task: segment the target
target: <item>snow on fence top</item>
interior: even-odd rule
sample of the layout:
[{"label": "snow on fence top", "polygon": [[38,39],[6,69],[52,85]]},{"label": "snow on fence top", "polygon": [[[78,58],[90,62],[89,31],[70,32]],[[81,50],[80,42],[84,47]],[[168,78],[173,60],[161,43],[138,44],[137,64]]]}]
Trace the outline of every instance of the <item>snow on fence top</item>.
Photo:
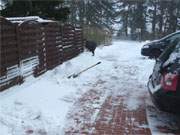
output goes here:
[{"label": "snow on fence top", "polygon": [[83,39],[83,35],[81,27],[74,27],[74,25],[68,24],[61,25],[56,21],[49,20],[45,20],[37,16],[19,17],[3,18],[5,17],[0,16],[0,21],[2,38],[0,38],[0,42],[1,42],[0,46],[2,46],[0,56],[1,60],[0,61],[0,91],[10,87],[14,85],[22,83],[22,79],[30,75],[34,75],[36,77],[44,73],[48,70],[52,69],[61,64],[65,61],[73,58],[83,51],[84,45]]},{"label": "snow on fence top", "polygon": [[48,20],[44,19],[39,17],[40,16],[29,16],[27,17],[15,17],[5,18],[8,20],[12,22],[13,23],[21,23],[28,20],[36,21],[40,23],[54,22],[56,21]]}]

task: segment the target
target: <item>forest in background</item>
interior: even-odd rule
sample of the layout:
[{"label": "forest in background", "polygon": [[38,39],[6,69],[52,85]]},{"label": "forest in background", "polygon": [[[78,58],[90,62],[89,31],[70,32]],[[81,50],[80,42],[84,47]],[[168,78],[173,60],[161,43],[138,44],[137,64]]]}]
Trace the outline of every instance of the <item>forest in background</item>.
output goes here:
[{"label": "forest in background", "polygon": [[1,10],[1,15],[5,17],[15,17],[32,16],[39,16],[43,18],[47,18],[55,20],[64,21],[66,21],[68,18],[69,12],[70,14],[69,7],[63,5],[64,1],[62,0],[1,0],[3,4],[2,9],[4,10]]},{"label": "forest in background", "polygon": [[105,27],[116,34],[117,37],[124,39],[140,40],[155,39],[159,38],[168,34],[176,31],[180,29],[180,0],[73,0],[71,1],[66,1],[67,5],[69,5],[70,9],[70,15],[69,20],[73,23],[78,23],[82,25],[93,25],[99,27]]},{"label": "forest in background", "polygon": [[[141,40],[149,40],[156,39],[168,34],[176,31],[180,29],[180,0],[2,0],[4,4],[3,10],[1,10],[1,15],[6,17],[13,16],[30,16],[35,15],[44,18],[56,19],[62,22],[69,22],[76,25],[80,25],[84,27],[87,38],[93,39],[98,38],[97,31],[101,30],[99,38],[101,37],[103,40],[102,33],[108,33],[103,36],[109,36],[109,34],[114,33],[113,35],[118,37],[122,39]],[[91,30],[94,29],[94,31]]]}]

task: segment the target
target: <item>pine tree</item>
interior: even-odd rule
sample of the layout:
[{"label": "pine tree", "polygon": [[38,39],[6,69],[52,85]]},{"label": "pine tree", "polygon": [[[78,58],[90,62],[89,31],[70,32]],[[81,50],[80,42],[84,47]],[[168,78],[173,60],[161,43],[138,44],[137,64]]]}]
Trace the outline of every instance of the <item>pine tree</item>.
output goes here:
[{"label": "pine tree", "polygon": [[37,1],[32,0],[22,1],[16,0],[12,0],[12,3],[8,2],[5,9],[1,11],[2,15],[6,17],[10,17],[15,16],[13,17],[26,16],[38,16],[46,18],[50,18],[63,21],[67,19],[69,13],[69,9],[66,7],[64,7],[62,6],[63,2],[62,0],[55,0],[57,1],[51,0],[47,0],[41,1],[37,0]]},{"label": "pine tree", "polygon": [[105,0],[82,0],[78,1],[80,0],[75,0],[74,1],[70,1],[66,2],[69,3],[71,13],[70,15],[70,19],[69,19],[72,23],[76,23],[84,25],[94,25],[100,27],[106,27],[110,29],[113,23],[115,16],[115,4],[113,1]]}]

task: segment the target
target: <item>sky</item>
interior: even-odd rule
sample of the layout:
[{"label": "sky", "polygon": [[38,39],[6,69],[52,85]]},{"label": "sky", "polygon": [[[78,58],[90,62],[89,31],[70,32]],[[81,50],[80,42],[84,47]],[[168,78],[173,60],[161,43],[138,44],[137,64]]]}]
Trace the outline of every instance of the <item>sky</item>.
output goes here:
[{"label": "sky", "polygon": [[0,1],[0,11],[2,8],[3,4],[1,0]]}]

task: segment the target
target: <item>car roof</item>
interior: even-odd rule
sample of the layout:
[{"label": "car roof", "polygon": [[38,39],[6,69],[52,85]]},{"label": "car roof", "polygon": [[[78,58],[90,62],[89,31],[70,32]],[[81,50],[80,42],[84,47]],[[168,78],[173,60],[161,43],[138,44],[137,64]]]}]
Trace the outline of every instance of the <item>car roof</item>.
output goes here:
[{"label": "car roof", "polygon": [[159,40],[162,40],[172,36],[180,33],[180,30],[179,30],[175,32],[165,36],[166,37],[164,37]]}]

